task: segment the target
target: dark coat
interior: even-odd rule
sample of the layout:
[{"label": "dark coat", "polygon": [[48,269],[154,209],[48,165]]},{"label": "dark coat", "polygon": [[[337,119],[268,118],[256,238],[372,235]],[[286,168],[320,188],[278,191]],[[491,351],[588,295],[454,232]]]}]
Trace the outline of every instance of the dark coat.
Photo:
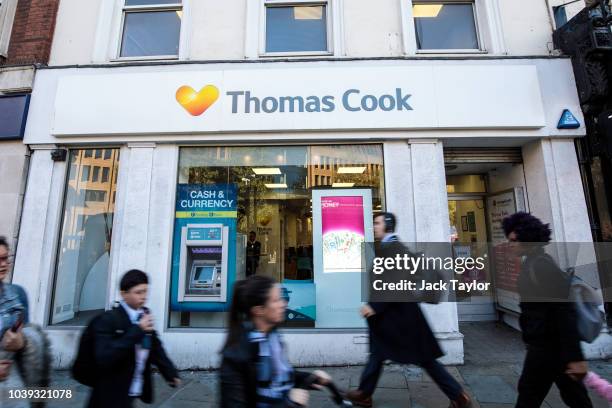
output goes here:
[{"label": "dark coat", "polygon": [[570,284],[569,276],[559,268],[552,258],[541,250],[527,256],[523,263],[518,281],[518,288],[521,299],[521,313],[519,321],[524,342],[531,348],[544,350],[558,354],[561,363],[565,363],[585,360],[580,345],[580,338],[577,328],[577,315],[573,304],[568,301]]},{"label": "dark coat", "polygon": [[[94,344],[96,365],[99,373],[90,396],[88,407],[93,408],[119,408],[131,406],[131,397],[129,397],[129,389],[133,379],[135,368],[135,346],[143,341],[145,333],[138,325],[132,324],[126,311],[119,305],[97,317],[92,323],[95,336]],[[178,373],[172,362],[168,358],[155,331],[151,336],[151,348],[143,374],[143,387],[140,399],[147,404],[153,401],[153,393],[151,375],[151,364],[156,365],[165,379],[169,382],[178,377]]]},{"label": "dark coat", "polygon": [[[444,355],[427,321],[420,308],[419,304],[413,301],[405,302],[372,302],[368,303],[376,313],[367,319],[370,336],[370,352],[382,359],[407,364],[415,364],[429,362]],[[377,257],[392,257],[396,254],[407,250],[394,236],[392,242],[376,245],[375,250]],[[382,273],[395,273],[390,270]]]},{"label": "dark coat", "polygon": [[[257,368],[259,357],[259,343],[249,342],[247,335],[247,330],[245,330],[240,337],[240,341],[236,344],[225,348],[222,352],[222,363],[220,369],[220,391],[221,395],[220,404],[221,408],[256,408],[257,396]],[[294,370],[293,375],[294,386],[299,388],[309,375],[309,373]],[[292,405],[280,404],[277,408],[286,408]]]}]

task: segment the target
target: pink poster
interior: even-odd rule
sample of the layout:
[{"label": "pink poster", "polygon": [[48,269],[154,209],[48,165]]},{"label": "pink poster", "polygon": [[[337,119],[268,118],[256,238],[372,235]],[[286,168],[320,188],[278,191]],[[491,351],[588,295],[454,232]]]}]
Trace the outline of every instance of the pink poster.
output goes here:
[{"label": "pink poster", "polygon": [[330,196],[321,198],[322,245],[323,249],[323,273],[338,272],[357,272],[361,270],[361,248],[365,238],[363,196]]}]

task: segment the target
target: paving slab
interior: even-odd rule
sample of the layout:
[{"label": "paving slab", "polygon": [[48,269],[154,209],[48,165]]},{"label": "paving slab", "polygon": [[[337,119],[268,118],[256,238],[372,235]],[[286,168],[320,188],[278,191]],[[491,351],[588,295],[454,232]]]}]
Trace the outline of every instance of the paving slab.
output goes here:
[{"label": "paving slab", "polygon": [[477,400],[482,403],[496,403],[509,404],[516,401],[517,394],[514,387],[507,383],[502,377],[498,376],[466,375],[465,378],[466,382],[469,386],[471,391],[475,395]]}]

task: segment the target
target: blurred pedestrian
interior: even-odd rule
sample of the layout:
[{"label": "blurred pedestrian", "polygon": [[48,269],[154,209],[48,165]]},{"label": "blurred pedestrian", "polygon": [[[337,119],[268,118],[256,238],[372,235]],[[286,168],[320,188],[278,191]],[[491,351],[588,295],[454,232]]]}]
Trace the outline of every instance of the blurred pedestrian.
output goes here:
[{"label": "blurred pedestrian", "polygon": [[[471,407],[471,399],[459,384],[436,359],[444,355],[417,302],[410,302],[370,302],[362,307],[361,314],[367,319],[370,339],[370,356],[361,377],[360,384],[357,390],[349,391],[347,396],[356,406],[372,407],[372,397],[386,360],[404,364],[414,364],[423,368],[450,400],[450,407]],[[376,248],[376,256],[392,257],[406,250],[395,231],[397,218],[391,213],[380,213],[374,217],[374,238],[381,243]]]},{"label": "blurred pedestrian", "polygon": [[[7,241],[4,237],[0,237],[0,377],[0,395],[5,396],[8,389],[22,389],[26,387],[45,387],[49,385],[50,369],[50,348],[48,339],[40,327],[29,323],[29,314],[28,299],[24,289],[20,286],[6,282],[10,269],[9,246]],[[41,402],[30,403],[24,400],[18,400],[8,401],[4,400],[0,406],[10,408],[33,407],[41,407],[45,404]]]},{"label": "blurred pedestrian", "polygon": [[285,320],[286,302],[281,296],[280,286],[271,278],[259,275],[255,275],[235,283],[229,320],[229,330],[226,342],[222,351],[222,362],[220,372],[221,408],[278,408],[307,406],[309,398],[308,392],[304,384],[311,375],[316,376],[318,384],[323,385],[330,381],[329,374],[319,370],[310,373],[294,370],[287,360],[285,346],[280,335],[275,328]]},{"label": "blurred pedestrian", "polygon": [[91,408],[132,408],[134,399],[139,399],[146,403],[153,402],[153,385],[151,375],[151,363],[156,366],[166,381],[173,387],[180,385],[178,372],[168,357],[154,329],[152,314],[145,306],[148,292],[148,277],[144,272],[134,269],[125,273],[120,282],[120,288],[122,299],[114,308],[96,317],[90,324],[93,331],[93,360],[96,364],[90,369],[95,370],[93,388],[87,406]]},{"label": "blurred pedestrian", "polygon": [[[527,352],[518,386],[517,408],[536,408],[541,406],[553,383],[557,385],[563,402],[570,407],[588,408],[592,406],[587,390],[580,380],[587,374],[588,368],[582,353],[577,325],[577,316],[574,306],[569,300],[569,279],[550,256],[545,253],[544,248],[551,239],[551,231],[549,225],[528,213],[519,212],[503,219],[503,229],[513,252],[522,257],[521,270],[518,280],[518,290],[521,300],[521,314],[519,320],[523,339],[527,347]],[[572,376],[568,375],[567,371],[571,372]]]}]

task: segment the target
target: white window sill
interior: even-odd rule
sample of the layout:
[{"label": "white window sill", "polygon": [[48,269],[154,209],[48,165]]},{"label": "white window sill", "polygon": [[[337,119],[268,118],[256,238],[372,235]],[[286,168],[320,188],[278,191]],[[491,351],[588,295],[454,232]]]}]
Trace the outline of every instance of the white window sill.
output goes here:
[{"label": "white window sill", "polygon": [[305,52],[275,52],[263,53],[259,54],[259,58],[267,58],[290,57],[298,58],[302,57],[317,57],[315,56],[324,57],[330,57],[334,56],[334,52],[324,51],[314,51],[312,52],[309,51]]},{"label": "white window sill", "polygon": [[128,57],[122,57],[111,59],[110,62],[124,62],[147,61],[174,61],[179,60],[179,57],[175,55],[170,55],[166,56],[150,56]]},{"label": "white window sill", "polygon": [[484,55],[489,53],[485,50],[467,49],[439,49],[441,50],[435,49],[430,50],[417,50],[416,53],[418,56],[419,54],[426,55],[450,55],[454,54],[463,55],[467,54],[476,55]]}]

